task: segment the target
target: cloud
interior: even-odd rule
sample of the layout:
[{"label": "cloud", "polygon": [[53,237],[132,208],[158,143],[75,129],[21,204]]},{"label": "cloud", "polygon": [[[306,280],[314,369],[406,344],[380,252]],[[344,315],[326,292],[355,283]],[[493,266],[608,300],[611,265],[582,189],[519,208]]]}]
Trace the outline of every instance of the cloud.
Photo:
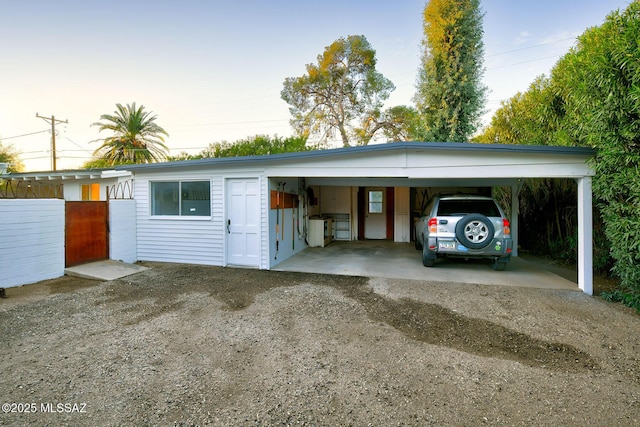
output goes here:
[{"label": "cloud", "polygon": [[540,40],[541,43],[549,44],[553,44],[561,42],[565,42],[569,39],[574,39],[581,34],[578,32],[563,31],[559,32],[547,35]]},{"label": "cloud", "polygon": [[555,54],[557,53],[562,54],[566,53],[575,43],[576,39],[580,34],[579,32],[561,31],[548,35],[544,36],[540,41],[540,43],[546,45],[549,52]]},{"label": "cloud", "polygon": [[527,42],[532,35],[531,33],[525,30],[519,33],[515,41],[517,45],[518,44],[522,44]]}]

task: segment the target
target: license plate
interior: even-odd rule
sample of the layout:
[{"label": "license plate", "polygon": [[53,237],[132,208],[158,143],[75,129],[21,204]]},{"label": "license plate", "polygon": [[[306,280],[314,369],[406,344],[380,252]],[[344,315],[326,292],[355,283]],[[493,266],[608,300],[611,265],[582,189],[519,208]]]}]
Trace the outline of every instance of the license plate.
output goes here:
[{"label": "license plate", "polygon": [[440,241],[439,244],[439,249],[442,250],[454,250],[456,249],[456,245],[454,241]]}]

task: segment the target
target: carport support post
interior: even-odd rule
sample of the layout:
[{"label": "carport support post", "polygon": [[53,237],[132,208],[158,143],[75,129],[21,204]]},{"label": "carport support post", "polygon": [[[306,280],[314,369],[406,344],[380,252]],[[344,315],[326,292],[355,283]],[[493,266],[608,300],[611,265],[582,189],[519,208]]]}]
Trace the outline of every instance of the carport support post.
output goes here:
[{"label": "carport support post", "polygon": [[577,179],[578,189],[578,287],[585,293],[589,295],[593,295],[593,281],[592,226],[592,196],[591,177],[584,177]]},{"label": "carport support post", "polygon": [[518,180],[516,184],[511,185],[511,233],[513,244],[512,257],[518,257],[518,247],[519,241],[518,237],[519,233],[518,228],[519,230],[519,194],[522,188],[523,184],[522,180]]}]

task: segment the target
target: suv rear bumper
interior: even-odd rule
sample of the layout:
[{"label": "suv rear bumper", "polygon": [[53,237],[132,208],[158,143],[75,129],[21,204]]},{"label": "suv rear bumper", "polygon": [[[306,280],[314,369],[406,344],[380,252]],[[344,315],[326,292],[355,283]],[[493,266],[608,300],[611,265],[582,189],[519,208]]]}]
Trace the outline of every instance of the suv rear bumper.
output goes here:
[{"label": "suv rear bumper", "polygon": [[480,249],[475,249],[467,248],[461,244],[456,238],[443,238],[429,237],[426,242],[425,253],[429,258],[435,258],[441,256],[461,257],[468,258],[474,257],[481,258],[503,258],[510,257],[512,250],[513,241],[509,238],[494,238],[492,242],[484,248]]}]

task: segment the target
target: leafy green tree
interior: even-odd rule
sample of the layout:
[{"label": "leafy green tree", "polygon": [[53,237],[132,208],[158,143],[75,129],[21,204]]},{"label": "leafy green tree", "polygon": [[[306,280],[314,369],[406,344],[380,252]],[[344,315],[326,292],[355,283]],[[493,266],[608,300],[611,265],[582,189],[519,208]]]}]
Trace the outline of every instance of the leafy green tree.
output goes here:
[{"label": "leafy green tree", "polygon": [[212,158],[263,155],[287,153],[294,152],[307,151],[312,149],[306,145],[307,139],[303,137],[296,136],[284,138],[276,136],[272,137],[265,135],[258,135],[240,140],[233,143],[229,143],[225,141],[213,143],[199,153],[194,155],[183,152],[176,156],[168,158],[172,161],[191,160],[205,158]]},{"label": "leafy green tree", "polygon": [[[520,230],[519,244],[524,248],[538,254],[549,255],[558,260],[575,261],[577,248],[577,205],[576,185],[573,180],[563,179],[526,179],[520,194],[520,206],[519,215],[522,223],[528,226]],[[517,94],[503,103],[493,116],[490,125],[485,128],[483,133],[472,139],[476,142],[529,145],[556,145],[567,143],[557,138],[564,133],[561,127],[563,117],[562,108],[553,108],[555,104],[562,105],[555,98],[550,79],[540,75],[530,86],[526,92]],[[606,268],[606,256],[604,265],[598,265],[599,269]],[[499,196],[505,190],[497,189],[496,192]],[[507,200],[511,199],[510,191]]]},{"label": "leafy green tree", "polygon": [[201,153],[195,154],[191,154],[185,151],[182,151],[176,155],[170,156],[167,157],[167,161],[174,162],[176,161],[193,160],[204,158],[204,157]]},{"label": "leafy green tree", "polygon": [[261,155],[278,154],[294,152],[306,151],[310,149],[306,146],[307,138],[303,137],[292,137],[284,138],[276,136],[272,138],[265,135],[257,135],[257,136],[237,141],[233,144],[221,143],[213,144],[209,148],[209,157],[225,157],[244,156]]},{"label": "leafy green tree", "polygon": [[95,158],[95,157],[90,160],[82,164],[81,169],[104,169],[113,166],[113,164],[109,161],[102,158]]},{"label": "leafy green tree", "polygon": [[482,133],[471,139],[476,142],[510,144],[539,145],[572,145],[574,142],[565,129],[565,117],[564,102],[557,92],[550,77],[542,75],[536,78],[526,92],[517,94],[508,100],[502,102],[501,106],[494,114],[489,125],[484,129]]},{"label": "leafy green tree", "polygon": [[424,29],[422,64],[419,73],[415,100],[420,117],[422,129],[419,136],[426,140],[463,142],[468,140],[477,129],[484,106],[486,89],[481,82],[483,70],[483,55],[484,51],[482,22],[483,14],[480,9],[480,0],[429,0],[424,9],[423,17]]},{"label": "leafy green tree", "polygon": [[19,154],[13,147],[12,145],[4,145],[0,139],[0,163],[7,163],[7,172],[14,173],[20,172],[24,169],[24,165],[20,159]]},{"label": "leafy green tree", "polygon": [[578,38],[578,44],[559,61],[552,72],[552,77],[564,101],[564,106],[567,116],[567,130],[577,144],[590,146],[599,149],[595,163],[596,175],[593,181],[593,189],[603,216],[605,233],[611,244],[611,254],[615,260],[614,271],[621,279],[620,298],[640,309],[640,2],[634,1],[623,11],[613,11],[601,26],[590,28]]},{"label": "leafy green tree", "polygon": [[408,141],[413,140],[418,133],[417,111],[413,107],[401,105],[389,108],[384,111],[379,111],[375,113],[375,117],[368,117],[362,127],[354,129],[362,145],[366,145],[375,134],[381,130],[383,134],[389,142]]},{"label": "leafy green tree", "polygon": [[168,149],[164,142],[164,136],[168,136],[167,132],[155,122],[157,116],[144,110],[144,106],[136,107],[136,103],[124,105],[116,104],[117,109],[113,115],[105,114],[100,117],[100,122],[93,123],[92,126],[98,126],[100,132],[104,130],[110,131],[114,134],[102,140],[103,143],[93,154],[106,161],[107,165],[134,163],[149,163],[164,160],[167,156]]},{"label": "leafy green tree", "polygon": [[317,64],[307,64],[306,69],[307,73],[300,77],[290,77],[285,79],[281,96],[290,106],[292,127],[302,136],[315,138],[323,144],[337,133],[344,146],[349,146],[354,142],[360,145],[366,145],[375,133],[386,126],[383,122],[381,110],[384,102],[395,88],[393,83],[376,70],[375,51],[363,35],[353,35],[346,38],[340,38],[325,48],[323,54],[319,55]]},{"label": "leafy green tree", "polygon": [[[613,272],[620,277],[621,289],[610,295],[640,309],[640,90],[640,2],[634,1],[625,10],[612,12],[601,26],[590,28],[578,38],[578,43],[554,67],[549,78],[540,78],[523,94],[519,94],[504,104],[493,118],[490,127],[477,139],[483,142],[589,146],[598,150],[593,164],[596,170],[593,185],[597,215],[594,219],[594,268],[608,267],[613,258]],[[558,234],[558,225],[570,222],[569,216],[558,216],[558,206],[564,206],[566,211],[572,208],[568,200],[575,200],[575,196],[565,197],[575,190],[563,183],[544,180],[526,188],[523,194],[534,198],[533,206],[548,206],[541,212],[557,212],[550,224],[547,219],[547,236],[562,236],[564,240],[560,244],[575,246],[574,233]]]}]

